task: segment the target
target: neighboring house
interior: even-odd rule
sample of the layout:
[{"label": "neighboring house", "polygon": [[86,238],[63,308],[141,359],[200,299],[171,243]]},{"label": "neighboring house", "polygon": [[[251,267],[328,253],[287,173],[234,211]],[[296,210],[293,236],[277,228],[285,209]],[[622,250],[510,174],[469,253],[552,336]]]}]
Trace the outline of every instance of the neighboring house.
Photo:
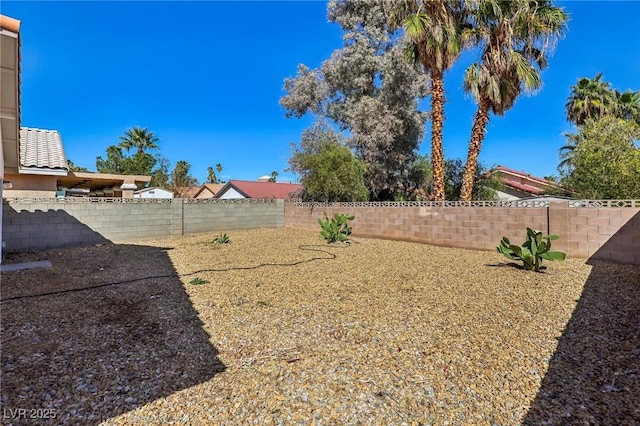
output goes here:
[{"label": "neighboring house", "polygon": [[174,189],[174,197],[177,198],[184,198],[182,199],[190,198],[194,198],[196,194],[200,191],[200,187],[179,187]]},{"label": "neighboring house", "polygon": [[502,166],[498,166],[487,173],[490,176],[496,176],[500,178],[505,187],[500,190],[496,190],[497,198],[501,200],[516,200],[543,196],[545,191],[561,189],[561,186],[554,182],[543,178],[531,175],[525,172],[512,169]]},{"label": "neighboring house", "polygon": [[193,198],[202,199],[206,199],[213,198],[220,189],[224,187],[224,184],[205,183],[194,196]]},{"label": "neighboring house", "polygon": [[[6,170],[17,172],[18,161],[19,157],[18,150],[18,143],[20,123],[20,33],[20,21],[0,14],[0,140],[0,188],[0,200],[5,189],[11,185],[8,181]],[[2,206],[0,206],[0,264],[2,257]]]},{"label": "neighboring house", "polygon": [[151,180],[150,176],[108,174],[85,172],[77,172],[69,171],[61,137],[58,131],[30,128],[21,128],[19,134],[19,162],[16,167],[5,169],[4,181],[9,181],[11,185],[5,185],[4,197],[35,197],[48,198],[74,196],[133,198],[134,191]]},{"label": "neighboring house", "polygon": [[1,80],[0,131],[2,142],[0,153],[0,170],[2,178],[1,197],[33,197],[52,198],[58,196],[82,195],[87,196],[133,197],[133,191],[150,180],[150,176],[129,176],[69,171],[61,136],[57,131],[20,127],[20,21],[0,15],[0,58]]},{"label": "neighboring house", "polygon": [[149,187],[138,190],[134,192],[134,198],[155,198],[166,199],[173,198],[173,192],[167,190],[162,188],[156,187]]},{"label": "neighboring house", "polygon": [[301,184],[284,183],[270,182],[262,180],[257,181],[229,180],[217,193],[215,198],[224,199],[257,198],[267,198],[286,199],[291,198],[294,193],[301,188]]}]

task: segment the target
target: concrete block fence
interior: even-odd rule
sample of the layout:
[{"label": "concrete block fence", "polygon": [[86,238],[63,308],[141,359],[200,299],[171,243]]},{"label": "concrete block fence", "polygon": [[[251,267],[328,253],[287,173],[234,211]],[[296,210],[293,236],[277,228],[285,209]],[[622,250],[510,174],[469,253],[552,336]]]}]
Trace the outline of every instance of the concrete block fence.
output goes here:
[{"label": "concrete block fence", "polygon": [[126,199],[4,199],[3,204],[3,239],[6,250],[36,250],[147,238],[244,229],[289,227],[314,231],[320,230],[316,219],[336,213],[348,213],[356,216],[353,226],[355,236],[393,239],[453,247],[493,250],[503,235],[520,244],[524,239],[526,226],[550,233],[560,234],[560,240],[554,242],[554,247],[573,257],[609,260],[640,265],[640,200],[606,201],[573,200],[567,201],[525,200],[493,202],[409,202],[341,203],[324,204],[277,200],[208,200],[176,199],[164,200]]},{"label": "concrete block fence", "polygon": [[572,257],[607,260],[640,265],[640,200],[602,201],[572,200],[567,201],[522,200],[495,202],[392,202],[370,203],[334,203],[330,204],[291,202],[285,203],[285,226],[300,229],[319,230],[317,219],[324,218],[324,213],[331,217],[336,213],[354,214],[353,236],[395,239],[452,247],[494,250],[503,236],[518,244],[525,240],[526,227],[562,236],[559,240],[553,242],[554,249],[562,250]]},{"label": "concrete block fence", "polygon": [[5,250],[37,250],[94,244],[108,242],[123,242],[128,240],[209,232],[226,232],[230,230],[279,227],[283,227],[283,200],[202,200],[180,199],[155,200],[139,199],[79,199],[3,199],[2,239],[5,244]]}]

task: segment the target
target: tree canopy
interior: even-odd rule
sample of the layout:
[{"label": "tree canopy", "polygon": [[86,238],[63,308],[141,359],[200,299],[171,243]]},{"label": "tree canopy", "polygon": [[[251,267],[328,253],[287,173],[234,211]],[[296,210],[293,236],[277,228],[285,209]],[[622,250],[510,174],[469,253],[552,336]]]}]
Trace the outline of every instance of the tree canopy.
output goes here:
[{"label": "tree canopy", "polygon": [[344,32],[342,48],[337,50],[317,69],[312,70],[304,65],[300,65],[296,76],[285,80],[284,88],[287,94],[279,100],[288,117],[301,117],[308,113],[332,122],[348,134],[344,142],[365,165],[364,180],[372,200],[393,199],[402,189],[408,166],[416,157],[419,143],[423,136],[426,114],[418,112],[418,101],[427,95],[427,77],[404,59],[406,39],[393,37],[393,31],[388,24],[387,1],[366,2],[351,0],[342,1],[332,0],[328,7],[328,20],[341,25]]},{"label": "tree canopy", "polygon": [[300,181],[303,188],[299,196],[305,201],[334,202],[343,201],[368,201],[368,192],[363,179],[364,166],[361,161],[354,157],[342,136],[325,124],[317,124],[303,132],[299,147],[294,145],[292,155],[289,160],[290,170],[301,175]]},{"label": "tree canopy", "polygon": [[596,120],[588,120],[581,126],[575,138],[577,142],[572,150],[571,163],[571,168],[565,171],[562,183],[576,197],[596,199],[613,199],[640,198],[640,126],[635,121],[618,118],[612,115],[608,115]]}]

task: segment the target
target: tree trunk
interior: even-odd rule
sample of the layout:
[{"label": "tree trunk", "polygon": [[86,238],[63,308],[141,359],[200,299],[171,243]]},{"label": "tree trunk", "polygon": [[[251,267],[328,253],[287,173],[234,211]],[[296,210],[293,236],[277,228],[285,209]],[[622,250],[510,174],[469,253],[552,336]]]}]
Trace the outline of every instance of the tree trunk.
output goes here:
[{"label": "tree trunk", "polygon": [[460,201],[471,201],[477,167],[478,157],[481,149],[481,145],[485,134],[486,126],[489,120],[489,111],[490,103],[486,98],[482,98],[479,103],[477,111],[474,120],[469,146],[467,159],[463,173]]},{"label": "tree trunk", "polygon": [[431,106],[432,132],[431,138],[432,162],[433,197],[435,201],[445,201],[445,195],[444,170],[443,141],[444,102],[445,103],[444,83],[443,74],[438,75],[432,75]]}]

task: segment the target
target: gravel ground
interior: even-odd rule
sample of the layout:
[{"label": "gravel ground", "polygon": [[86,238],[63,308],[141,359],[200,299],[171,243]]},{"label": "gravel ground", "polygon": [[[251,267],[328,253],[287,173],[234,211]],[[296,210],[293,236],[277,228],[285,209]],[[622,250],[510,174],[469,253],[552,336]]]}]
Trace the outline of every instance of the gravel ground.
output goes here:
[{"label": "gravel ground", "polygon": [[[597,262],[590,265],[579,259],[550,263],[542,274],[520,270],[497,253],[437,247],[405,242],[354,238],[351,245],[325,245],[315,233],[285,228],[230,232],[231,244],[212,245],[213,234],[140,241],[134,243],[8,255],[6,263],[49,259],[53,269],[12,272],[1,275],[2,424],[201,424],[352,424],[515,425],[566,424],[631,425],[640,423],[640,267]],[[198,286],[190,283],[195,277],[208,282]]]}]

